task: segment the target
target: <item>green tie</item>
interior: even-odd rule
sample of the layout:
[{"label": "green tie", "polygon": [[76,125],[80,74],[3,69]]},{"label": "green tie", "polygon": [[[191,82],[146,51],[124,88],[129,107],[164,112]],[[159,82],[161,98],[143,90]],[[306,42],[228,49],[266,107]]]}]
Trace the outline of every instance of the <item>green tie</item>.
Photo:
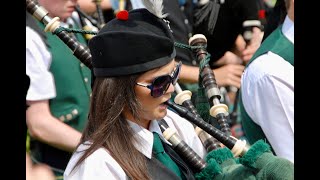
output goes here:
[{"label": "green tie", "polygon": [[176,164],[170,157],[167,153],[165,153],[161,140],[158,134],[154,132],[153,133],[154,137],[153,150],[154,155],[156,159],[157,159],[164,165],[169,169],[173,171],[176,175],[182,179],[181,177],[182,177],[179,167]]}]

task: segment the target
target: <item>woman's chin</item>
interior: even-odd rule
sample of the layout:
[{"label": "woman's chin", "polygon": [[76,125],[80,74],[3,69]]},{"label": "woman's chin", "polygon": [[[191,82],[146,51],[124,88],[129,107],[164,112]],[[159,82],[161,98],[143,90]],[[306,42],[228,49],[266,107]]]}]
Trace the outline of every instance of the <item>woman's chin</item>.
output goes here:
[{"label": "woman's chin", "polygon": [[161,108],[157,114],[156,116],[158,117],[155,119],[161,119],[165,117],[167,113],[167,108],[162,108],[164,109]]}]

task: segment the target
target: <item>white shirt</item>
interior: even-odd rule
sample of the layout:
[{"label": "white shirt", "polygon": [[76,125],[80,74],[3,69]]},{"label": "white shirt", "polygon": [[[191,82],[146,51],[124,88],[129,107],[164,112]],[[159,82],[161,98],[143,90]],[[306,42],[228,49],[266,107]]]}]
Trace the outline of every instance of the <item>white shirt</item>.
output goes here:
[{"label": "white shirt", "polygon": [[26,25],[26,73],[30,79],[30,85],[27,93],[26,100],[42,100],[51,99],[56,97],[56,91],[54,82],[54,78],[49,69],[51,62],[51,55],[39,34],[32,29]]},{"label": "white shirt", "polygon": [[[121,167],[113,158],[106,149],[102,148],[97,150],[84,160],[82,164],[79,166],[71,173],[71,171],[74,166],[83,153],[83,150],[87,149],[90,146],[81,144],[71,158],[68,164],[64,173],[64,180],[86,180],[90,179],[95,180],[107,180],[122,179],[120,180],[128,179],[124,171]],[[178,135],[202,158],[206,155],[206,151],[200,140],[196,134],[192,125],[192,124],[175,113],[169,110],[168,109],[167,114],[164,118],[170,128],[176,130]],[[135,145],[136,149],[138,150],[148,158],[150,159],[152,155],[153,137],[152,131],[158,133],[161,139],[163,139],[166,143],[171,144],[165,140],[163,136],[156,120],[152,120],[148,131],[142,127],[130,121],[128,121],[130,125],[134,131],[136,136],[140,139],[140,143]]]},{"label": "white shirt", "polygon": [[[293,66],[281,57],[269,51],[269,52],[259,57],[250,64],[245,70],[242,76],[241,89],[244,108],[253,121],[261,127],[277,156],[282,157],[294,162],[294,66]],[[294,23],[286,16],[282,29],[282,31],[287,38],[294,44]]]}]

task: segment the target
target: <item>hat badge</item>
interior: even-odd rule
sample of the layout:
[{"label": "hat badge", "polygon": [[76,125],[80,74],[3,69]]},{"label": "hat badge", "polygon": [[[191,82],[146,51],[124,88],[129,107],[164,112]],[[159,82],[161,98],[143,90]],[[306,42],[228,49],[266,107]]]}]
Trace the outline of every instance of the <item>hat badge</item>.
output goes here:
[{"label": "hat badge", "polygon": [[128,20],[128,15],[129,15],[128,11],[124,10],[119,11],[116,15],[116,18],[119,20],[125,20],[123,21]]}]

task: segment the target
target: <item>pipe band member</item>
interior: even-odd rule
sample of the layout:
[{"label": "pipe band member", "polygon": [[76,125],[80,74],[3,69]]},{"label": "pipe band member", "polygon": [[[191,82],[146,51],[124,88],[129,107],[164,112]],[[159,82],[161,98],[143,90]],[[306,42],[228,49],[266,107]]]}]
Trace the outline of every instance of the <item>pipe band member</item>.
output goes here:
[{"label": "pipe band member", "polygon": [[171,145],[163,136],[157,120],[164,119],[170,128],[174,129],[177,133],[202,159],[207,152],[195,132],[192,124],[169,109],[165,102],[169,100],[174,90],[174,84],[178,81],[181,63],[176,63],[174,58],[176,54],[173,37],[168,24],[165,20],[160,8],[156,7],[153,13],[143,8],[130,11],[119,11],[114,19],[110,21],[100,30],[98,34],[89,41],[89,46],[92,57],[93,71],[96,78],[94,82],[87,126],[83,132],[80,144],[70,160],[64,174],[64,180],[110,179],[194,179],[193,172],[188,166],[170,146]]}]

